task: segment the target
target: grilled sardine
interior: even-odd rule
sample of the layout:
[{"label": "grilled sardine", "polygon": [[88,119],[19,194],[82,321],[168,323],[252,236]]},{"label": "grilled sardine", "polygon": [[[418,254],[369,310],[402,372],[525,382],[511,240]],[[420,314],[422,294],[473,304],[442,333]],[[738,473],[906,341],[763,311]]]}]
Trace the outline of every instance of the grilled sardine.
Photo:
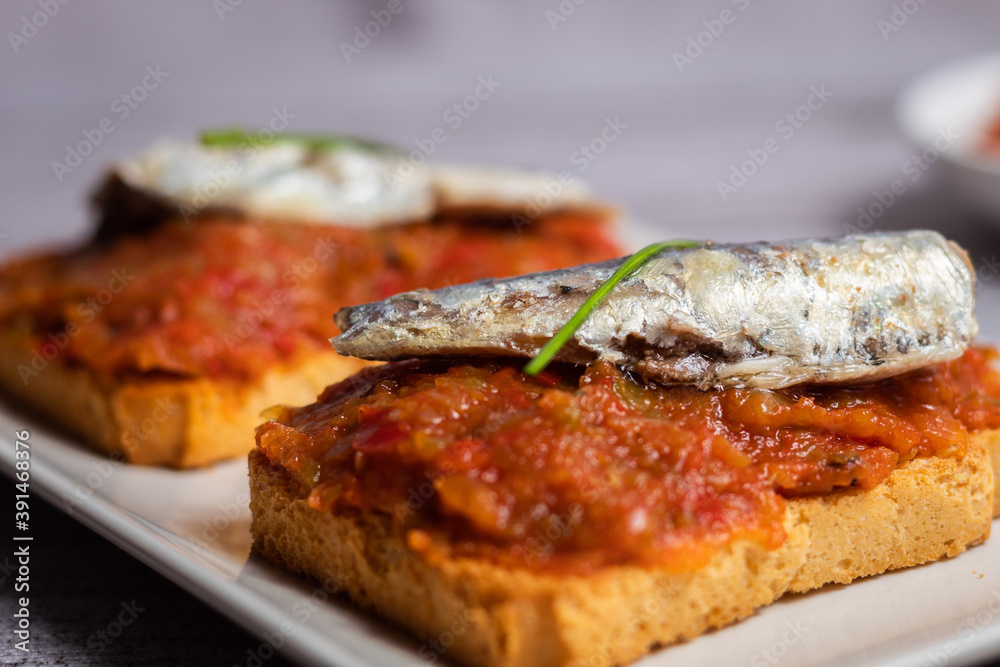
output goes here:
[{"label": "grilled sardine", "polygon": [[[663,251],[610,293],[555,359],[583,364],[601,357],[652,380],[667,383],[691,383],[703,388],[735,386],[777,388],[805,382],[849,382],[879,379],[958,357],[978,332],[974,314],[974,272],[966,252],[934,231],[911,231],[781,243],[707,244],[695,249]],[[335,318],[343,333],[331,341],[337,353],[366,359],[385,360],[425,356],[533,356],[622,263],[622,259],[502,280],[486,280],[433,291],[407,292],[379,302],[342,309]]]}]

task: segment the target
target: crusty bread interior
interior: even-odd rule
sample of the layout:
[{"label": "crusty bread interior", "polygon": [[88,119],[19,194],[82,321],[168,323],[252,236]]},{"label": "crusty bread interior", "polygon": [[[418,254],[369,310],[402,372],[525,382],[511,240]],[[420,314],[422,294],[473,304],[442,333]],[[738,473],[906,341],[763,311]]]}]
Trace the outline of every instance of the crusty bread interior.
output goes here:
[{"label": "crusty bread interior", "polygon": [[339,356],[331,350],[315,350],[302,353],[249,384],[234,380],[159,378],[140,377],[105,382],[83,367],[70,365],[56,357],[24,382],[18,366],[32,367],[32,356],[15,344],[0,337],[0,392],[35,411],[104,452],[121,452],[128,462],[184,468],[200,466],[245,454],[253,447],[255,427],[262,422],[261,412],[276,404],[306,404],[315,400],[325,387],[356,372],[371,363]]},{"label": "crusty bread interior", "polygon": [[256,450],[249,456],[254,549],[275,564],[318,579],[346,593],[352,600],[414,633],[430,653],[446,646],[448,656],[470,665],[503,666],[613,665],[630,661],[661,645],[671,644],[736,621],[783,595],[953,556],[988,538],[994,499],[989,447],[995,459],[1000,448],[1000,431],[976,435],[963,458],[918,458],[900,467],[872,491],[847,491],[827,496],[789,500],[785,520],[787,541],[773,552],[744,541],[723,548],[705,568],[681,575],[635,566],[614,566],[590,576],[562,576],[501,567],[478,559],[423,558],[407,548],[386,514],[351,511],[320,512],[308,507],[306,485]]}]

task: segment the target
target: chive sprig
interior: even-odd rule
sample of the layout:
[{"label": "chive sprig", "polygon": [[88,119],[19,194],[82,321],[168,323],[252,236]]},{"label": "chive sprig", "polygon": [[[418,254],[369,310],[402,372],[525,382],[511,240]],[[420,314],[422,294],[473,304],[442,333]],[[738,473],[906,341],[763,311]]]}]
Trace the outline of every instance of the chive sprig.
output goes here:
[{"label": "chive sprig", "polygon": [[242,144],[265,144],[273,142],[298,143],[314,151],[325,151],[343,148],[356,148],[379,152],[392,150],[390,146],[379,142],[347,136],[303,133],[275,133],[270,137],[262,138],[259,133],[249,132],[238,127],[205,130],[201,134],[201,142],[203,146],[224,148],[238,146]]},{"label": "chive sprig", "polygon": [[586,300],[572,317],[541,349],[525,366],[523,370],[529,376],[536,376],[545,369],[564,345],[570,341],[576,332],[600,304],[614,289],[623,280],[633,275],[651,259],[665,250],[693,248],[699,246],[700,242],[684,240],[675,240],[651,244],[640,250],[631,256],[603,283]]}]

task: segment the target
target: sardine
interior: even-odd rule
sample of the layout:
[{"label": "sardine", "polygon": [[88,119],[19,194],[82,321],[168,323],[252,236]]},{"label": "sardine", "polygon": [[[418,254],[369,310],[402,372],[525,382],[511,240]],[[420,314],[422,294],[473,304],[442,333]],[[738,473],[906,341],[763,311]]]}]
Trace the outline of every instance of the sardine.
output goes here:
[{"label": "sardine", "polygon": [[[557,355],[555,359],[584,365],[602,357],[651,381],[713,387],[779,388],[801,383],[845,383],[885,378],[960,356],[978,332],[974,312],[975,275],[966,251],[934,231],[911,231],[773,243],[719,244],[661,252],[614,289]],[[343,309],[334,317],[343,334],[330,341],[341,355],[377,360],[430,356],[533,356],[572,316],[584,302],[625,260],[616,260],[501,280],[485,280],[438,290],[408,292],[374,303]]]}]

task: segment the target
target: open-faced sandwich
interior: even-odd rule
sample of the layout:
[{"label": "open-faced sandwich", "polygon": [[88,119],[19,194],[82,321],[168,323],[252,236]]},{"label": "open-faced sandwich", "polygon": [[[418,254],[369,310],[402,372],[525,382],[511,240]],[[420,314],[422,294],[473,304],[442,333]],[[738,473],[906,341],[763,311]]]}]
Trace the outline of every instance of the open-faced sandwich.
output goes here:
[{"label": "open-faced sandwich", "polygon": [[277,409],[257,431],[257,448],[250,456],[254,549],[279,566],[312,575],[415,634],[431,651],[473,665],[613,665],[737,620],[783,595],[955,555],[987,538],[996,504],[990,455],[1000,470],[1000,377],[991,366],[998,353],[975,345],[974,274],[965,251],[932,231],[819,240],[654,249],[636,257],[527,276],[410,293],[338,312],[340,354],[392,362],[333,385],[311,406]]},{"label": "open-faced sandwich", "polygon": [[363,361],[341,357],[327,343],[338,332],[330,317],[331,308],[376,300],[404,290],[439,287],[497,275],[513,275],[613,257],[621,252],[608,234],[613,211],[590,198],[580,185],[539,175],[470,168],[416,167],[389,149],[354,140],[293,136],[267,140],[235,131],[208,133],[201,143],[163,143],[117,165],[96,198],[101,216],[95,239],[76,249],[29,256],[0,266],[0,385],[5,393],[33,407],[107,451],[122,451],[131,462],[189,467],[247,453],[262,410],[274,404],[310,402],[326,386],[365,366]]}]

